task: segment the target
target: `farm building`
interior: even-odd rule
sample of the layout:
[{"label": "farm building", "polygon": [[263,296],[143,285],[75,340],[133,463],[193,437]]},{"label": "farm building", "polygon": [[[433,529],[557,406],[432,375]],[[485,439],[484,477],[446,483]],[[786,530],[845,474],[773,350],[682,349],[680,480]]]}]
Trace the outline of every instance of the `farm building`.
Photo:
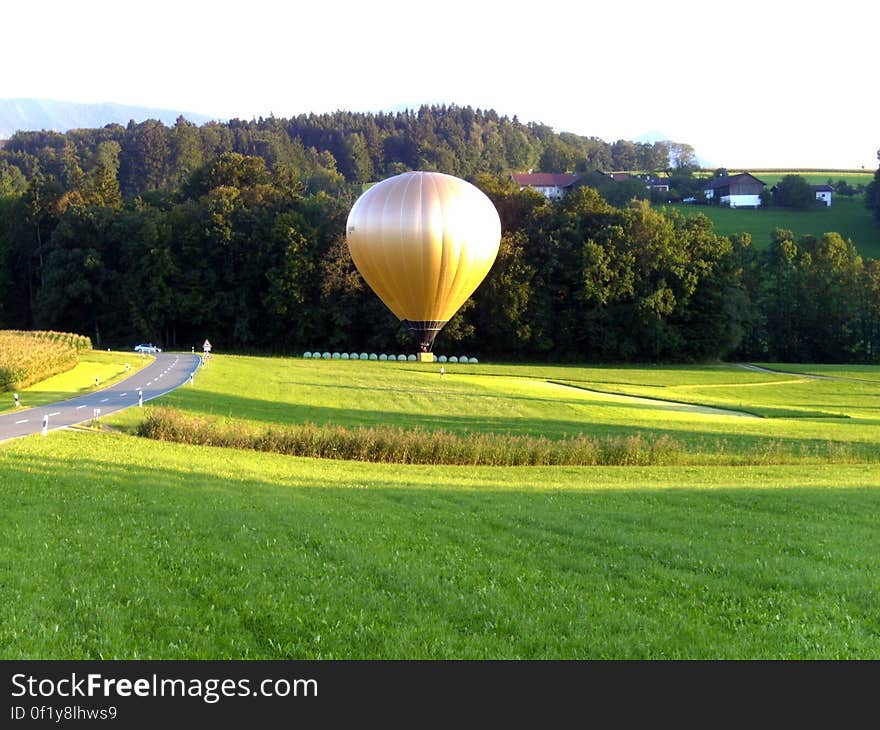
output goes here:
[{"label": "farm building", "polygon": [[739,207],[750,207],[755,208],[761,206],[761,194],[766,186],[764,182],[748,173],[740,173],[740,174],[716,177],[709,180],[703,185],[703,192],[707,200],[717,200],[720,204],[728,205],[732,208]]},{"label": "farm building", "polygon": [[826,184],[822,185],[813,185],[811,186],[815,194],[816,200],[821,202],[828,207],[831,207],[832,200],[833,186]]},{"label": "farm building", "polygon": [[570,188],[582,176],[575,174],[549,173],[530,173],[512,173],[512,178],[514,182],[522,187],[528,187],[540,193],[550,200],[560,200]]}]

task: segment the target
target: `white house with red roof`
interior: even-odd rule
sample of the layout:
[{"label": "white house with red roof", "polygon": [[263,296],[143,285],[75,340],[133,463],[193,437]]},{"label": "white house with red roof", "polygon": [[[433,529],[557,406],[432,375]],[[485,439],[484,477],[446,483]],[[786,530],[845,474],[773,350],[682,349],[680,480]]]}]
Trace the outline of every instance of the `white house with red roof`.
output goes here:
[{"label": "white house with red roof", "polygon": [[512,180],[522,188],[527,187],[535,190],[551,200],[560,200],[571,187],[581,176],[577,174],[555,173],[530,173],[512,173]]}]

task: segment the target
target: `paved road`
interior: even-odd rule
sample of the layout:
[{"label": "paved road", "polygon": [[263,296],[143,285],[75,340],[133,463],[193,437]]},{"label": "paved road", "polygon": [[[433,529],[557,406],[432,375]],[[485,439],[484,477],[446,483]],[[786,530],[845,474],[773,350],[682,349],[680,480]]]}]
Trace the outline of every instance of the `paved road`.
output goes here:
[{"label": "paved road", "polygon": [[46,417],[49,431],[92,420],[98,408],[103,416],[138,404],[141,390],[144,403],[165,394],[187,382],[200,365],[200,356],[195,354],[162,353],[154,356],[154,362],[131,376],[109,387],[59,403],[31,408],[23,408],[0,416],[0,441],[41,432]]}]

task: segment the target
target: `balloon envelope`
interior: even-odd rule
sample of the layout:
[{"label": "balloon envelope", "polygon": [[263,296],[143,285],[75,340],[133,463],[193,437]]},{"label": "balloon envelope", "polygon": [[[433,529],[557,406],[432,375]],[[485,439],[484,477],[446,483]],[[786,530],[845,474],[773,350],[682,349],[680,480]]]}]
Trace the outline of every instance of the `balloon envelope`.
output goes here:
[{"label": "balloon envelope", "polygon": [[501,229],[498,213],[489,198],[473,185],[457,177],[435,172],[407,172],[387,179],[373,186],[358,198],[348,215],[346,239],[353,261],[367,283],[392,312],[420,337],[422,350],[430,350],[434,337],[482,282],[495,260],[500,243]]}]

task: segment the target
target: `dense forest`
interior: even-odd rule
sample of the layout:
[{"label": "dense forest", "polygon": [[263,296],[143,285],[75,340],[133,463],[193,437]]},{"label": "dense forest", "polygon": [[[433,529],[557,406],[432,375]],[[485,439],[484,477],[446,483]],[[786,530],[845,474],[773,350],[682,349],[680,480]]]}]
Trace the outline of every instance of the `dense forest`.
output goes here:
[{"label": "dense forest", "polygon": [[[466,107],[443,106],[396,114],[338,113],[194,125],[181,118],[169,128],[156,120],[61,133],[19,132],[0,151],[0,328],[67,330],[89,335],[98,347],[128,347],[144,339],[170,348],[196,346],[207,336],[219,351],[295,352],[304,350],[395,351],[412,347],[409,336],[360,279],[344,243],[345,217],[364,184],[411,169],[438,170],[471,180],[493,200],[501,216],[503,234],[499,257],[484,283],[438,338],[435,349],[503,358],[597,361],[673,361],[743,357],[779,360],[876,362],[880,357],[880,263],[862,259],[851,244],[832,231],[817,239],[778,229],[769,247],[758,250],[747,237],[720,238],[707,218],[661,214],[632,190],[601,185],[595,171],[634,169],[663,172],[686,182],[695,171],[693,148],[680,142],[608,143]],[[566,199],[555,203],[511,183],[510,171],[593,171]],[[867,191],[868,202],[877,199],[877,181]]]}]

